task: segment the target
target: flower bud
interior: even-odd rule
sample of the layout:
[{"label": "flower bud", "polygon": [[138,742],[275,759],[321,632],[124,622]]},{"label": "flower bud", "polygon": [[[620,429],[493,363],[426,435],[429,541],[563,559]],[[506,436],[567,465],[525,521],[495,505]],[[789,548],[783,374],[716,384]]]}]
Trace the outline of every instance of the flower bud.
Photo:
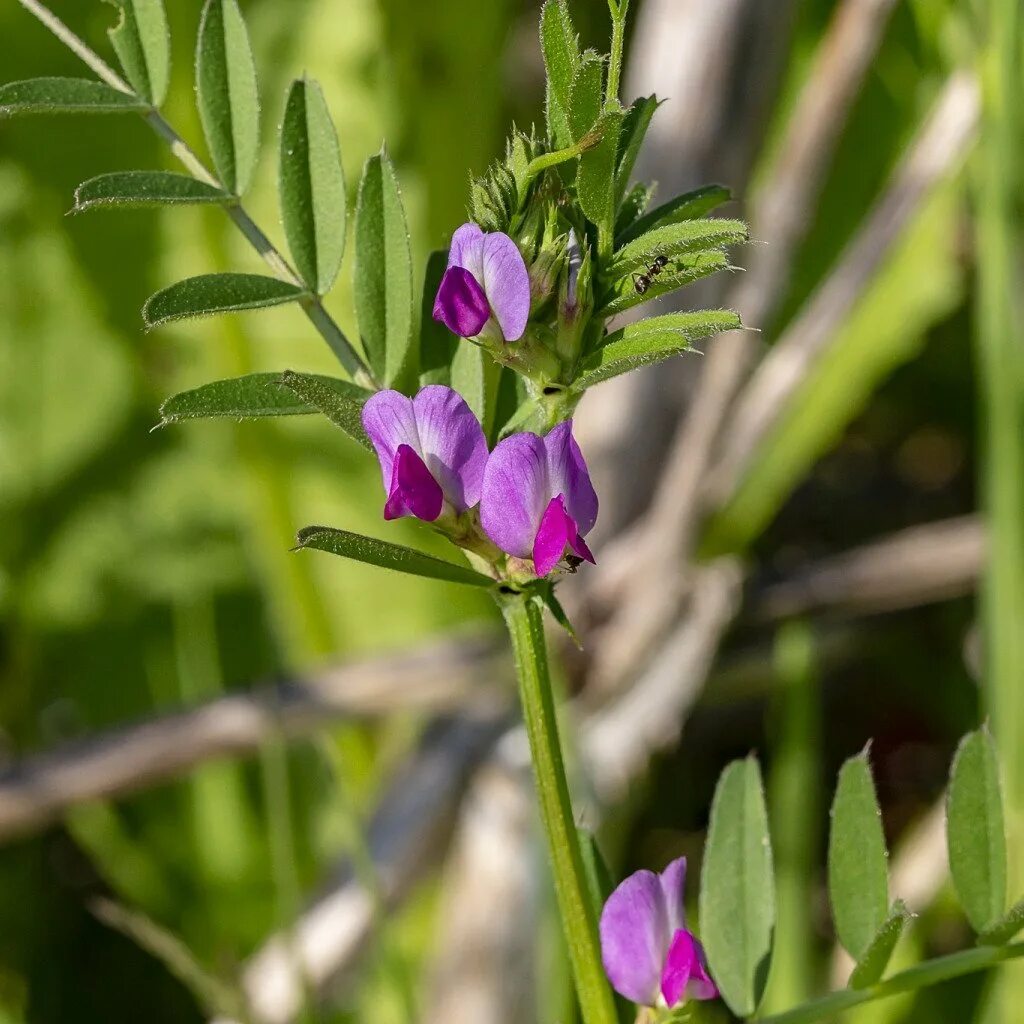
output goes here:
[{"label": "flower bud", "polygon": [[580,350],[582,334],[593,307],[592,284],[592,265],[589,247],[581,247],[573,229],[568,236],[566,263],[559,285],[558,314],[558,325],[556,347],[561,358],[568,363],[574,361]]}]

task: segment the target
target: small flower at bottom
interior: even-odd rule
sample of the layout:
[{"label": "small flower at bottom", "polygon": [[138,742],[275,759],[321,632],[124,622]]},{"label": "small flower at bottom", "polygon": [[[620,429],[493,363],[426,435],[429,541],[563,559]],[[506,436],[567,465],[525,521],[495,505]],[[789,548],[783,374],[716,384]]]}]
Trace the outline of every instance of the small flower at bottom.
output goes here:
[{"label": "small flower at bottom", "polygon": [[703,946],[686,927],[683,898],[686,870],[686,858],[672,861],[661,875],[645,870],[638,871],[624,880],[606,901],[600,920],[600,935],[604,968],[615,990],[634,1003],[645,1006],[664,1005],[672,1009],[689,999],[705,1000],[717,998],[718,990],[709,974]]},{"label": "small flower at bottom", "polygon": [[598,512],[598,500],[580,450],[572,435],[571,420],[559,424],[544,438],[531,433],[515,434],[501,441],[490,455],[484,474],[480,512],[482,528],[492,542],[508,554],[521,559],[533,558],[536,576],[547,576],[566,552],[593,563],[595,559],[583,538],[593,528]]},{"label": "small flower at bottom", "polygon": [[529,274],[523,257],[513,239],[500,232],[485,233],[477,224],[470,222],[461,226],[453,235],[447,269],[440,284],[433,308],[433,317],[462,338],[477,337],[484,329],[493,314],[505,342],[517,341],[524,334],[530,313],[531,295]]},{"label": "small flower at bottom", "polygon": [[479,503],[484,470],[487,459],[487,443],[480,423],[463,398],[452,389],[441,385],[430,385],[420,390],[414,399],[392,390],[378,392],[366,402],[362,415],[363,426],[377,453],[387,497],[383,518],[390,520],[410,515],[432,523],[439,518],[447,505],[458,515]]}]

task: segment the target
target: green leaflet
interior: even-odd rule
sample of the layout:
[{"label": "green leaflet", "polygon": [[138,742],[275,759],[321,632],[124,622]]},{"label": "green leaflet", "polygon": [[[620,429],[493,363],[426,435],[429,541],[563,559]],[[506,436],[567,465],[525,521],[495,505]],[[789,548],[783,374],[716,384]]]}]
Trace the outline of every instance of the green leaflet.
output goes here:
[{"label": "green leaflet", "polygon": [[671,260],[683,255],[702,251],[719,250],[746,241],[748,235],[746,226],[741,220],[717,219],[688,220],[655,229],[644,234],[619,249],[615,254],[609,273],[609,277],[619,277],[646,269],[656,257],[663,256]]},{"label": "green leaflet", "polygon": [[586,51],[575,71],[570,85],[568,115],[573,141],[579,141],[593,128],[601,115],[603,103],[603,90],[604,60],[592,51]]},{"label": "green leaflet", "polygon": [[654,278],[649,288],[642,293],[637,290],[635,274],[629,274],[614,283],[610,291],[605,294],[603,303],[597,315],[603,317],[609,317],[672,292],[693,282],[724,270],[728,270],[730,266],[727,255],[719,250],[685,255],[675,258],[672,268],[667,268]]},{"label": "green leaflet", "polygon": [[720,776],[713,802],[701,878],[699,913],[702,935],[712,974],[728,1007],[739,1017],[750,1017],[756,1010],[763,995],[770,964],[775,918],[775,897],[772,855],[760,768],[753,757],[731,763]]},{"label": "green leaflet", "polygon": [[[556,596],[554,586],[550,581],[544,581],[542,585],[538,587],[537,593],[555,620],[565,631],[578,649],[582,650],[583,646],[579,636],[561,603]],[[607,896],[611,891],[610,887],[604,895]],[[600,907],[598,907],[598,917],[600,913]]]},{"label": "green leaflet", "polygon": [[296,550],[310,548],[409,574],[473,586],[489,587],[495,584],[493,580],[469,568],[402,546],[357,534],[322,526],[309,526],[298,533]]},{"label": "green leaflet", "polygon": [[654,190],[653,186],[641,183],[637,183],[622,197],[616,218],[615,227],[616,241],[624,234],[646,210],[653,196]]},{"label": "green leaflet", "polygon": [[153,207],[165,205],[212,204],[227,202],[232,198],[222,190],[184,174],[162,171],[128,171],[109,173],[97,176],[79,185],[75,192],[73,214],[100,207]]},{"label": "green leaflet", "polygon": [[275,306],[298,300],[308,293],[296,286],[276,278],[252,274],[225,273],[204,275],[187,279],[165,288],[151,297],[143,308],[143,318],[148,329],[176,320]]},{"label": "green leaflet", "polygon": [[979,944],[997,946],[1006,944],[1015,938],[1020,931],[1024,930],[1024,900],[1020,900],[1009,911],[981,933],[978,938]]},{"label": "green leaflet", "polygon": [[362,427],[361,411],[371,393],[351,383],[321,376],[299,373],[289,370],[279,377],[279,384],[319,411],[338,427],[364,447],[372,451],[372,446]]},{"label": "green leaflet", "polygon": [[502,367],[485,355],[479,347],[467,341],[461,341],[456,348],[451,365],[450,386],[461,394],[481,422],[486,435],[490,438],[494,425],[495,414]]},{"label": "green leaflet", "polygon": [[833,804],[828,856],[829,891],[837,935],[845,949],[856,959],[861,958],[886,920],[888,909],[888,877],[887,854],[879,809],[866,750],[845,762],[840,772]]},{"label": "green leaflet", "polygon": [[109,0],[120,10],[118,25],[108,30],[108,35],[127,78],[137,93],[156,107],[160,106],[166,97],[170,74],[170,37],[166,15],[162,0]]},{"label": "green leaflet", "polygon": [[206,140],[221,183],[231,194],[242,195],[250,183],[257,163],[259,142],[259,105],[256,72],[246,27],[236,0],[207,0],[200,24],[196,56],[196,82],[198,105]]},{"label": "green leaflet", "polygon": [[386,150],[366,161],[360,186],[356,212],[355,241],[355,308],[365,351],[373,374],[388,387],[399,385],[410,387],[416,376],[415,355],[412,345],[413,299],[411,254],[406,220],[395,172]]},{"label": "green leaflet", "polygon": [[86,79],[58,77],[42,77],[0,85],[0,118],[37,114],[86,113],[117,113],[138,111],[148,109],[147,104],[137,96],[113,88],[105,83]]},{"label": "green leaflet", "polygon": [[850,976],[849,987],[853,989],[867,988],[881,979],[888,965],[894,950],[911,916],[902,900],[896,900],[879,929],[862,954]]},{"label": "green leaflet", "polygon": [[630,224],[617,231],[616,245],[623,246],[649,231],[685,221],[703,217],[732,198],[730,191],[725,187],[718,185],[710,185],[681,195],[639,217]]},{"label": "green leaflet", "polygon": [[690,350],[694,342],[722,332],[743,327],[739,315],[730,310],[704,310],[670,315],[639,322],[612,334],[601,346],[582,361],[573,388],[578,391],[584,390],[612,377]]},{"label": "green leaflet", "polygon": [[546,72],[546,106],[548,133],[554,148],[561,149],[570,145],[573,139],[569,121],[570,95],[573,78],[581,62],[578,38],[574,29],[565,0],[547,0],[542,10],[540,29],[541,43]]},{"label": "green leaflet", "polygon": [[625,196],[634,167],[652,118],[660,103],[654,95],[637,99],[625,112],[619,135],[615,167],[615,205],[619,205]]},{"label": "green leaflet", "polygon": [[991,734],[984,728],[964,736],[952,764],[947,806],[947,834],[950,866],[954,887],[970,923],[977,933],[985,933],[1004,917],[1007,897],[1007,857],[998,760]]},{"label": "green leaflet", "polygon": [[281,131],[279,189],[283,222],[290,249],[300,276],[318,294],[325,294],[333,286],[341,267],[345,245],[347,208],[344,176],[338,139],[323,95],[317,83],[307,78],[293,81],[289,92]]},{"label": "green leaflet", "polygon": [[[317,412],[315,407],[281,385],[281,375],[277,373],[258,373],[211,382],[167,398],[160,407],[161,420],[160,427],[188,420],[211,418],[249,419],[273,416],[308,415]],[[327,386],[342,385],[352,389],[356,386],[333,378],[322,378]]]},{"label": "green leaflet", "polygon": [[580,207],[589,220],[600,228],[607,241],[607,251],[611,251],[613,239],[617,196],[615,177],[615,166],[624,113],[621,109],[609,109],[601,116],[602,134],[600,141],[581,156],[576,181],[576,191]]}]

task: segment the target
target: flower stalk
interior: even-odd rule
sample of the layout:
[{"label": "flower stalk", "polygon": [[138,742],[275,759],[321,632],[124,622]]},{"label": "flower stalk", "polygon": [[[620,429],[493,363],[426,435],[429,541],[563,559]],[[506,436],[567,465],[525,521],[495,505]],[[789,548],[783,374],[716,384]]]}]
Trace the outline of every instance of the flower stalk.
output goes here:
[{"label": "flower stalk", "polygon": [[617,1018],[614,1003],[601,961],[596,917],[590,898],[570,798],[558,730],[556,710],[551,687],[540,603],[534,595],[507,592],[498,599],[510,636],[519,683],[522,711],[529,741],[543,828],[546,833],[555,891],[584,1024],[616,1024]]}]

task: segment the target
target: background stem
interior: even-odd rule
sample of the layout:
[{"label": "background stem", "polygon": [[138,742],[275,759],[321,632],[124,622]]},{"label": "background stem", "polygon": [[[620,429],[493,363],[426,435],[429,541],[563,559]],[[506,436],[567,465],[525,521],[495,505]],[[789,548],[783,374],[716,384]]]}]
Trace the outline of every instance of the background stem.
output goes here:
[{"label": "background stem", "polygon": [[499,599],[510,637],[519,681],[522,710],[529,741],[542,822],[547,837],[555,891],[584,1024],[616,1024],[614,1001],[602,967],[595,916],[589,899],[586,878],[570,798],[558,732],[556,711],[552,694],[540,606],[534,598],[519,593]]},{"label": "background stem", "polygon": [[[990,551],[980,597],[984,632],[984,676],[987,686],[987,704],[1003,765],[1004,796],[1009,857],[1008,885],[1011,901],[1024,894],[1024,632],[1020,629],[1024,603],[1024,357],[1021,346],[1014,270],[1020,254],[1016,203],[1019,184],[1019,127],[1016,104],[1019,91],[1019,55],[1021,20],[1019,0],[990,0],[981,55],[983,98],[979,173],[977,181],[978,295],[977,322],[977,356],[981,391],[979,407],[983,410],[981,494],[987,516]],[[1019,1019],[1024,992],[1024,968],[1017,967],[999,978],[984,1020],[1006,1024]]]},{"label": "background stem", "polygon": [[761,1024],[806,1024],[831,1018],[847,1009],[902,993],[914,991],[965,975],[990,968],[1000,963],[1024,957],[1024,942],[1002,947],[982,947],[970,949],[926,962],[895,975],[873,986],[859,990],[841,990],[777,1015],[762,1018]]}]

